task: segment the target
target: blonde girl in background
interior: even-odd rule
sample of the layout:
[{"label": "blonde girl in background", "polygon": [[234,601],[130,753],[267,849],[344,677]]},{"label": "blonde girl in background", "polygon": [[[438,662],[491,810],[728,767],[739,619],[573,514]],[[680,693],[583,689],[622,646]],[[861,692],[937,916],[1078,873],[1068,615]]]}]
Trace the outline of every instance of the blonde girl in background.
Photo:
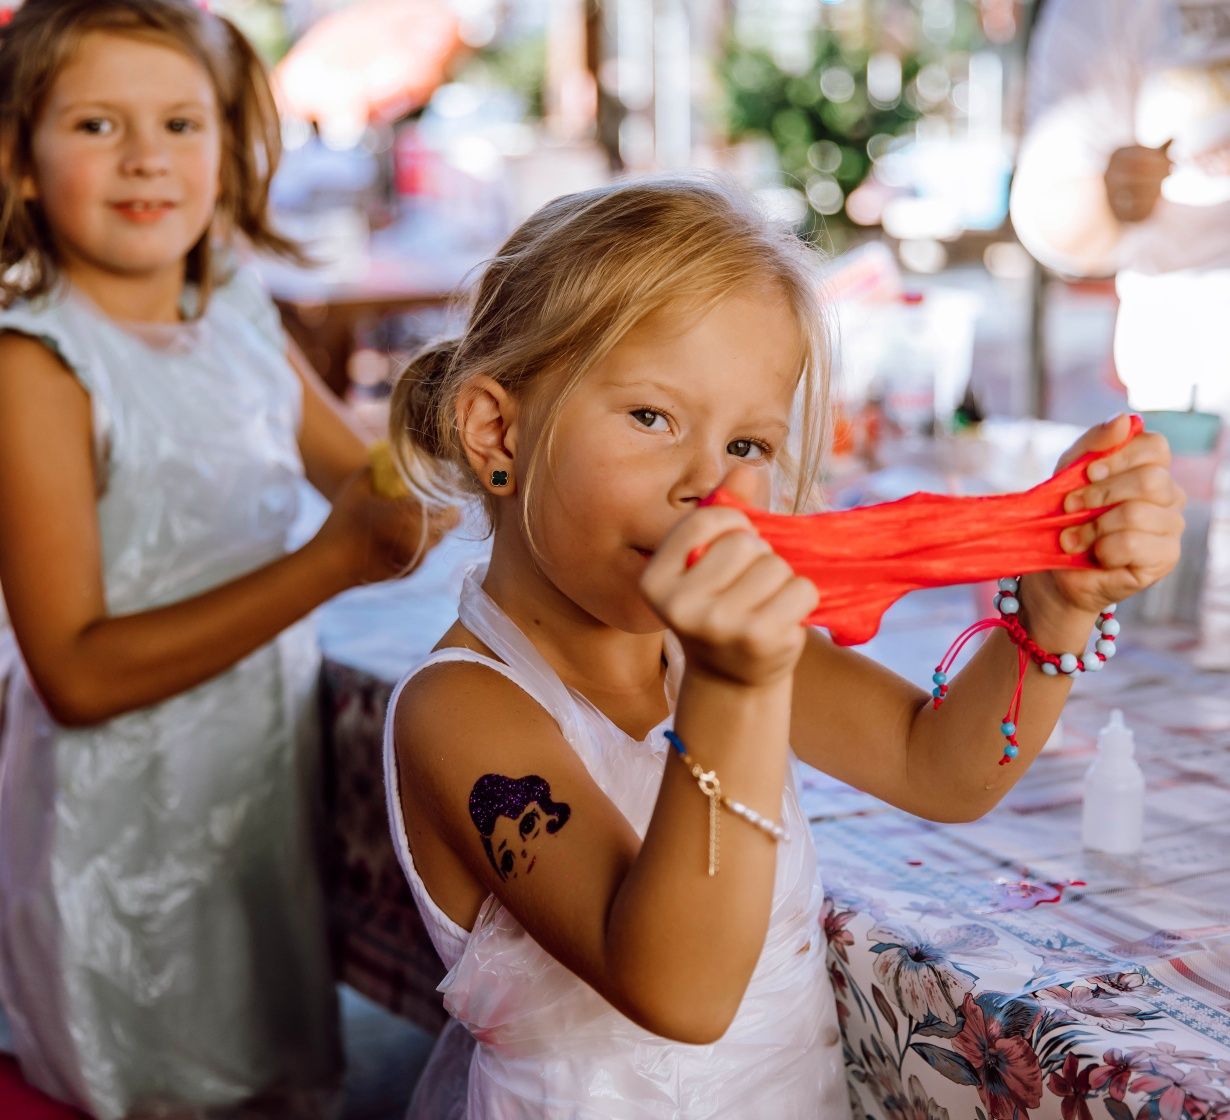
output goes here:
[{"label": "blonde girl in background", "polygon": [[[20,658],[9,687],[0,779],[0,991],[24,1074],[34,1085],[97,1116],[323,1115],[339,1077],[339,1040],[314,842],[319,779],[314,692],[319,660],[308,613],[342,589],[403,571],[438,537],[448,516],[428,520],[417,500],[384,500],[372,493],[365,446],[282,333],[274,307],[236,251],[243,245],[291,253],[269,223],[265,203],[279,154],[279,124],[261,64],[236,28],[187,0],[27,0],[3,30],[0,45],[0,159],[5,183],[0,236],[0,570]],[[324,526],[300,549],[287,543],[304,476],[333,504]]]},{"label": "blonde girl in background", "polygon": [[[990,810],[1038,752],[1061,710],[1070,682],[1032,672],[1017,765],[1000,767],[997,728],[1016,679],[1017,649],[997,632],[967,664],[938,711],[916,686],[802,624],[818,594],[767,548],[736,509],[697,506],[720,483],[752,503],[802,504],[814,479],[827,390],[823,327],[808,251],[790,234],[773,230],[737,192],[709,179],[669,178],[618,185],[552,201],[518,229],[485,271],[463,336],[421,355],[396,387],[391,431],[405,473],[428,498],[473,494],[486,502],[494,529],[491,563],[466,580],[456,623],[401,685],[390,709],[386,748],[390,818],[406,876],[448,972],[440,987],[452,1019],[415,1094],[414,1117],[519,1120],[558,1118],[838,1120],[848,1115],[841,1042],[825,965],[816,857],[791,776],[792,754],[915,814],[942,821],[968,820]],[[1027,576],[1022,591],[1030,634],[1047,648],[1082,648],[1101,607],[1159,579],[1175,562],[1181,519],[1163,440],[1145,434],[1107,460],[1112,476],[1084,497],[1122,504],[1064,539],[1071,549],[1093,546],[1104,568]],[[1126,438],[1126,417],[1090,431],[1068,455]],[[800,415],[801,474],[788,461],[795,416]]]}]

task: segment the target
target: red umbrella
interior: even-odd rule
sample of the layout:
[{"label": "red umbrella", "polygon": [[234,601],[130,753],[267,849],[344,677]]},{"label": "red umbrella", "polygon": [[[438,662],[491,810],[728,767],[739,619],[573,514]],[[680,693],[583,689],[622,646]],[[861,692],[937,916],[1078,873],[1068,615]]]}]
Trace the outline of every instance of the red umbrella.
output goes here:
[{"label": "red umbrella", "polygon": [[274,70],[274,85],[283,108],[301,118],[319,121],[323,127],[360,125],[372,119],[392,120],[424,104],[445,78],[447,66],[462,46],[457,19],[443,3],[426,0],[359,0],[315,23]]}]

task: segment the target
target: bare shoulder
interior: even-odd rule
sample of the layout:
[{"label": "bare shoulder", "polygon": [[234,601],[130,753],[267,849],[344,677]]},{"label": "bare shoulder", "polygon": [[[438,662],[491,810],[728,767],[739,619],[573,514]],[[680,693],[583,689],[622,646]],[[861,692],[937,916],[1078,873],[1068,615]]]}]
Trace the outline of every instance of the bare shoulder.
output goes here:
[{"label": "bare shoulder", "polygon": [[554,719],[525,691],[495,668],[472,660],[444,661],[427,667],[408,681],[399,696],[393,718],[394,743],[404,786],[408,781],[415,787],[414,798],[420,807],[432,812],[437,796],[451,794],[462,775],[486,764],[506,766],[536,753],[532,744],[549,751],[552,740],[566,748]]},{"label": "bare shoulder", "polygon": [[10,377],[14,370],[24,375],[24,380],[50,381],[70,388],[83,397],[86,391],[72,377],[69,369],[49,342],[12,328],[0,325],[0,370]]},{"label": "bare shoulder", "polygon": [[406,819],[406,834],[417,868],[435,902],[464,927],[486,895],[494,892],[536,940],[584,977],[594,976],[602,955],[603,927],[613,894],[640,846],[636,834],[596,783],[550,713],[494,665],[460,659],[429,665],[405,684],[392,715],[399,795]]}]

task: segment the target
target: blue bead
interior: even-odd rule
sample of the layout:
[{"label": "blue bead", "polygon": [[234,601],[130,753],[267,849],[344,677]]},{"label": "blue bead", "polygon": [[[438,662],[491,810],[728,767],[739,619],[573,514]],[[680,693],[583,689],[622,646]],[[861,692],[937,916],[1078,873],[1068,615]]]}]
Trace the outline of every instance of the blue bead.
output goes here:
[{"label": "blue bead", "polygon": [[1010,721],[1001,722],[1001,731],[1004,736],[1010,736],[1016,733],[1016,725]]},{"label": "blue bead", "polygon": [[684,745],[680,737],[672,730],[665,730],[664,735],[668,741],[678,754],[682,755],[686,753]]},{"label": "blue bead", "polygon": [[933,675],[932,679],[935,684],[938,685],[946,684],[948,680],[947,674],[941,671],[936,671]]},{"label": "blue bead", "polygon": [[1109,637],[1118,635],[1120,631],[1120,624],[1115,618],[1107,618],[1100,621],[1099,628],[1104,635]]},{"label": "blue bead", "polygon": [[1086,672],[1095,672],[1100,671],[1103,666],[1103,662],[1097,657],[1095,653],[1087,653],[1082,656],[1081,661],[1083,667]]},{"label": "blue bead", "polygon": [[1059,670],[1063,673],[1068,674],[1072,674],[1078,671],[1079,662],[1075,654],[1066,652],[1059,655]]},{"label": "blue bead", "polygon": [[933,688],[931,694],[934,698],[938,699],[942,697],[943,695],[941,688],[937,686],[938,687]]},{"label": "blue bead", "polygon": [[1019,748],[1013,744],[1007,744],[1004,749],[1004,756],[1015,759],[1019,754]]},{"label": "blue bead", "polygon": [[1003,614],[1016,614],[1019,610],[1020,605],[1018,599],[1011,595],[1007,595],[1002,598],[998,608]]},{"label": "blue bead", "polygon": [[1047,675],[1058,675],[1058,668],[1051,662],[1043,662],[1040,667],[1042,672]]},{"label": "blue bead", "polygon": [[1105,639],[1095,642],[1095,648],[1096,652],[1101,654],[1108,659],[1113,657],[1116,651],[1115,642]]},{"label": "blue bead", "polygon": [[1010,594],[1015,594],[1019,588],[1019,583],[1017,579],[1013,577],[1003,577],[998,580],[998,589],[1002,592]]}]

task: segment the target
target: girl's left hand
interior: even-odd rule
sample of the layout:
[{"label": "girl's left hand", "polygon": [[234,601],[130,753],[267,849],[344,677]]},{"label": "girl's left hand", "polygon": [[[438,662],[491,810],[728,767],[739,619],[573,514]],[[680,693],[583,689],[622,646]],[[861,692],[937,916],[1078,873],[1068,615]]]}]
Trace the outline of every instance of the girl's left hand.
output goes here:
[{"label": "girl's left hand", "polygon": [[[1145,431],[1112,455],[1092,463],[1087,469],[1088,484],[1068,494],[1064,509],[1069,512],[1106,506],[1114,506],[1095,520],[1063,530],[1060,540],[1065,553],[1075,554],[1091,549],[1100,568],[1055,570],[1029,577],[1031,586],[1043,582],[1062,604],[1091,613],[1147,588],[1168,574],[1178,562],[1186,496],[1170,474],[1171,451],[1163,436]],[[1113,446],[1127,437],[1130,416],[1123,414],[1088,431],[1059,459],[1059,470],[1088,452]]]}]

